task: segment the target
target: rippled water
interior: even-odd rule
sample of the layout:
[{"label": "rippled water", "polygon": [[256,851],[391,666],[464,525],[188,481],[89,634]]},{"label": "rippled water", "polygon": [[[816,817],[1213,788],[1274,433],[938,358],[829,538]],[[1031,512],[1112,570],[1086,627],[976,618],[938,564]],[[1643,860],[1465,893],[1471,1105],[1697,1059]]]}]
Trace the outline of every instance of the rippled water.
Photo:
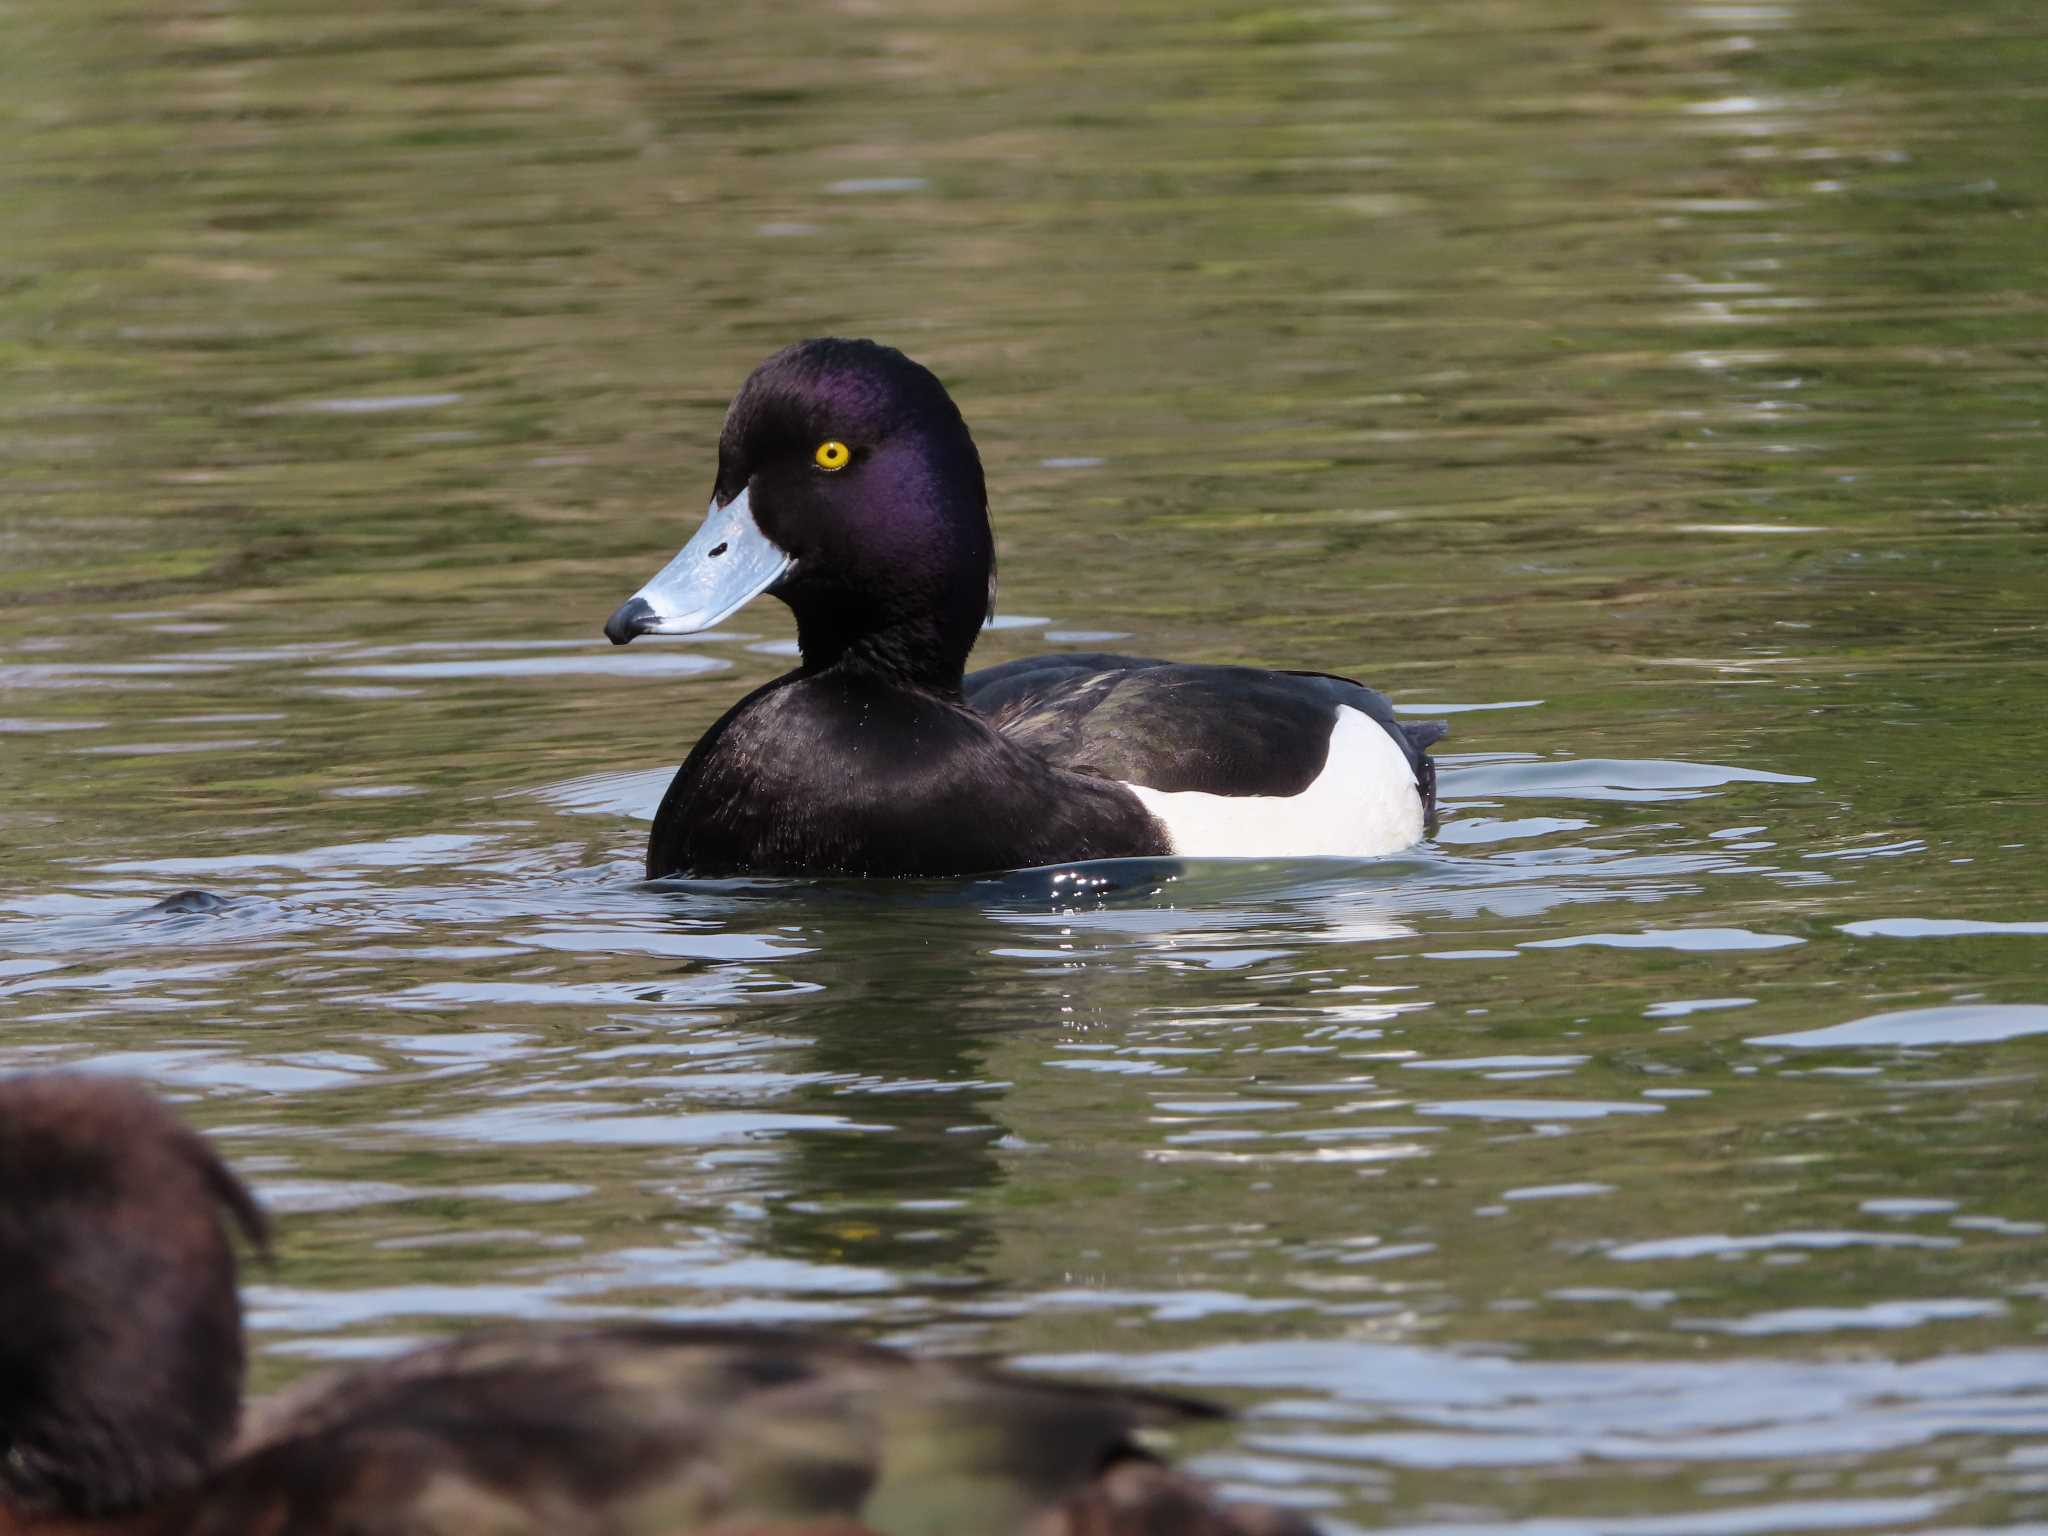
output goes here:
[{"label": "rippled water", "polygon": [[[2033,4],[1443,2],[1269,9],[783,4],[770,15],[615,5],[121,7],[37,0],[5,10],[0,132],[0,1067],[98,1062],[175,1092],[283,1215],[279,1261],[251,1287],[262,1381],[485,1317],[656,1315],[791,1319],[1225,1396],[1247,1416],[1192,1448],[1218,1477],[1320,1510],[1333,1530],[1694,1533],[1982,1529],[2048,1519],[2048,1203],[2041,1178],[2048,885],[2042,873],[2048,30]],[[648,815],[681,751],[728,702],[787,663],[787,616],[767,603],[712,637],[612,651],[597,625],[677,544],[703,503],[723,401],[773,345],[831,329],[885,336],[950,381],[988,458],[1006,582],[986,661],[1065,645],[1356,671],[1418,717],[1447,716],[1441,832],[1412,855],[1364,864],[1139,864],[909,886],[635,883]]]}]

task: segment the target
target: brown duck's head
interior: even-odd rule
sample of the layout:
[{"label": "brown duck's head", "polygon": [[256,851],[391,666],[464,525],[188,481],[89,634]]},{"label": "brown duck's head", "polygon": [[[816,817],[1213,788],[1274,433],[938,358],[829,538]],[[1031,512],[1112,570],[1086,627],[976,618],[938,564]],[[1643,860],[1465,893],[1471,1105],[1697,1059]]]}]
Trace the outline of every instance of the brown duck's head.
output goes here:
[{"label": "brown duck's head", "polygon": [[242,1383],[244,1348],[229,1220],[252,1242],[262,1243],[266,1225],[252,1196],[202,1140],[143,1089],[125,1081],[84,1075],[38,1074],[0,1079],[0,1527],[8,1516],[86,1517],[142,1508],[194,1484],[219,1460],[235,1433]]}]

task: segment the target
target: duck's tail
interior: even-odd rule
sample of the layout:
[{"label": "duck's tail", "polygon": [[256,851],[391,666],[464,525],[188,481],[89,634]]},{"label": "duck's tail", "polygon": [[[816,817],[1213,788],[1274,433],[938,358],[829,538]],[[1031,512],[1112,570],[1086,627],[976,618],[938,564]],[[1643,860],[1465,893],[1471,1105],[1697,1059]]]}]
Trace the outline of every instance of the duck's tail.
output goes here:
[{"label": "duck's tail", "polygon": [[1437,772],[1435,762],[1428,754],[1428,749],[1448,734],[1448,723],[1440,719],[1417,722],[1400,722],[1399,727],[1412,749],[1416,767],[1417,788],[1423,804],[1425,826],[1432,829],[1436,822]]}]

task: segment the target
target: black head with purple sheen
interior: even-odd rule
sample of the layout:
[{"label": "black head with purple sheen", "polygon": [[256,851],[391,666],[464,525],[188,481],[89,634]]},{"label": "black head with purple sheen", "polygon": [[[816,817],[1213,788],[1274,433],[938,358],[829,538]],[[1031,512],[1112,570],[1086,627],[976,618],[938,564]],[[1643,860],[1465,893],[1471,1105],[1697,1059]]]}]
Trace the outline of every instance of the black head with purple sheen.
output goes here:
[{"label": "black head with purple sheen", "polygon": [[[770,589],[795,611],[806,667],[816,669],[845,659],[887,667],[929,681],[957,687],[968,652],[994,602],[994,549],[981,462],[963,417],[935,375],[900,352],[871,341],[828,338],[800,341],[769,358],[752,373],[731,405],[721,434],[715,500],[723,505],[745,489],[759,530],[795,559],[789,573]],[[849,454],[842,468],[822,468],[817,451],[826,443],[843,443]]]}]

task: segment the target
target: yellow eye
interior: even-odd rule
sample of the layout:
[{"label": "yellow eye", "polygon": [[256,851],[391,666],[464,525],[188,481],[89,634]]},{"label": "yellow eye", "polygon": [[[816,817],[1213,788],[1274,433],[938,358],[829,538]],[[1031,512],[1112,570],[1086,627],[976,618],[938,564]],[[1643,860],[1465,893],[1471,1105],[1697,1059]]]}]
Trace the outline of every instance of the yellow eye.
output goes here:
[{"label": "yellow eye", "polygon": [[828,440],[817,447],[814,456],[814,462],[821,468],[828,471],[836,471],[845,467],[850,461],[851,456],[850,449],[842,442],[835,440]]}]

